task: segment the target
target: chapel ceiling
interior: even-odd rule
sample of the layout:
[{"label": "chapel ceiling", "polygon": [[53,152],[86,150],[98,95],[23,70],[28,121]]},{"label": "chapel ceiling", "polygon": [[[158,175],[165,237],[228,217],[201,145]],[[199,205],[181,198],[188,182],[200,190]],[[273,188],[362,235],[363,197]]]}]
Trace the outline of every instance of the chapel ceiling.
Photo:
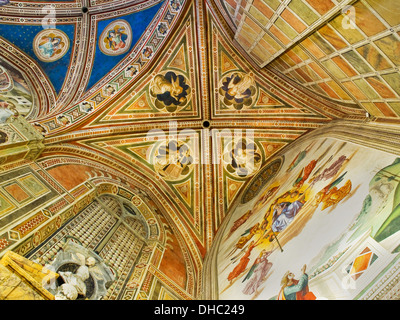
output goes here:
[{"label": "chapel ceiling", "polygon": [[[337,119],[365,119],[365,110],[378,117],[398,117],[398,70],[395,53],[399,30],[398,21],[381,22],[386,28],[356,42],[360,46],[368,44],[376,50],[364,56],[344,39],[328,38],[330,52],[313,55],[324,30],[340,32],[340,26],[335,21],[347,1],[342,2],[318,1],[326,4],[315,7],[317,1],[236,1],[191,1],[187,0],[149,1],[13,1],[0,8],[0,64],[15,81],[14,92],[4,88],[1,99],[8,101],[18,95],[28,100],[12,101],[44,137],[45,150],[41,159],[64,157],[63,162],[78,157],[90,167],[94,162],[139,182],[146,195],[157,198],[164,207],[170,222],[176,225],[190,248],[197,247],[202,257],[211,243],[214,235],[235,197],[248,180],[278,151],[302,135]],[[354,92],[349,92],[358,82],[372,80],[356,70],[359,66],[354,59],[346,60],[353,67],[334,73],[344,64],[332,66],[345,58],[345,52],[357,53],[357,58],[384,62],[367,76],[386,81],[388,95],[357,100]],[[289,23],[298,21],[287,16],[302,20],[303,27],[285,41],[270,33],[282,27],[286,18]],[[40,48],[43,38],[57,38],[58,46],[55,52],[50,45]],[[55,28],[43,28],[42,21],[49,13],[43,10],[50,10]],[[384,50],[377,45],[384,44],[387,37],[396,41],[394,46],[386,46],[385,60],[380,60]],[[315,14],[315,21],[308,20],[305,6]],[[168,164],[169,158],[177,157],[179,166]],[[273,39],[277,45],[267,45],[267,39]],[[360,1],[369,8],[372,0]],[[241,39],[251,42],[248,48]]]}]

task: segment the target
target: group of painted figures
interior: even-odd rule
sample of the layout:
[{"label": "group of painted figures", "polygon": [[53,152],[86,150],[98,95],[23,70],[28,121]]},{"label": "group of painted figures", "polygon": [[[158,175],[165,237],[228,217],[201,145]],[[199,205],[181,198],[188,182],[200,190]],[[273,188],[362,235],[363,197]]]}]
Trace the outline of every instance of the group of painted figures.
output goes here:
[{"label": "group of painted figures", "polygon": [[[343,173],[345,165],[351,158],[343,155],[334,160],[329,167],[327,163],[335,159],[331,158],[324,163],[320,163],[322,158],[312,160],[300,170],[290,189],[276,196],[280,186],[272,185],[263,192],[251,209],[244,214],[233,223],[226,237],[228,238],[252,216],[259,212],[272,200],[261,220],[243,232],[226,257],[231,259],[227,268],[233,264],[237,263],[227,277],[230,286],[242,276],[242,283],[246,283],[242,292],[247,295],[260,294],[257,290],[264,281],[270,276],[273,263],[267,259],[277,247],[283,252],[282,246],[299,234],[306,223],[321,204],[321,210],[333,207],[345,198],[352,189],[352,182],[348,180],[339,187],[345,178],[346,172]],[[295,281],[293,273],[288,271],[283,277],[281,283],[281,291],[278,295],[277,299],[315,299],[314,295],[308,291],[308,277],[303,267],[301,279]],[[312,146],[311,144],[308,148],[298,153],[286,170],[287,175],[300,164]],[[252,252],[258,246],[260,251],[252,265],[248,268]],[[314,192],[316,182],[329,181],[319,192]],[[296,218],[296,226],[291,225]]]}]

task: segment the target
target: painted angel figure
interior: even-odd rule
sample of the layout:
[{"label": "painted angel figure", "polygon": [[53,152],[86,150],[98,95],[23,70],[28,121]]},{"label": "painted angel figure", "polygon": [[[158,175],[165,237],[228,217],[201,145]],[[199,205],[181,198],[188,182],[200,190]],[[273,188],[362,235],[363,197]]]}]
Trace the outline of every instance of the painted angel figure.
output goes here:
[{"label": "painted angel figure", "polygon": [[245,254],[241,257],[239,262],[235,267],[229,274],[228,276],[228,280],[231,283],[245,271],[247,266],[250,261],[250,256],[253,249],[260,244],[258,239],[257,241],[251,241],[244,253]]},{"label": "painted angel figure", "polygon": [[266,251],[264,248],[260,253],[242,282],[249,280],[244,289],[243,288],[243,293],[247,295],[251,295],[255,293],[259,287],[264,281],[272,266],[272,263],[268,259],[272,252],[273,251]]},{"label": "painted angel figure", "polygon": [[238,257],[239,256],[243,254],[244,248],[247,243],[260,231],[260,223],[256,223],[255,225],[245,231],[238,240],[234,247],[232,249],[226,257],[228,258],[229,257],[233,255],[237,250],[241,250],[240,253],[232,258],[230,259],[236,261]]}]

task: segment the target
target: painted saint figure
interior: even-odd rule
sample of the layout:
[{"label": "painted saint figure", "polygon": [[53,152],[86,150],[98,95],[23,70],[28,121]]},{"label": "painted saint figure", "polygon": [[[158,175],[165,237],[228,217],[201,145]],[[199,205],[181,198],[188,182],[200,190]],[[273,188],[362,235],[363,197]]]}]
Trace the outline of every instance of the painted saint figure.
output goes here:
[{"label": "painted saint figure", "polygon": [[105,27],[102,32],[100,36],[98,44],[99,48],[104,54],[113,56],[118,55],[125,53],[130,49],[132,38],[132,32],[130,24],[124,20],[115,20]]},{"label": "painted saint figure", "polygon": [[255,81],[254,76],[252,73],[247,74],[239,72],[235,72],[225,77],[221,82],[219,91],[223,99],[224,104],[230,107],[231,106],[237,110],[240,110],[245,107],[249,107],[253,102],[253,98],[256,94],[257,90]]},{"label": "painted saint figure", "polygon": [[284,230],[293,220],[296,215],[300,210],[304,204],[302,201],[297,200],[291,203],[289,202],[283,202],[276,205],[273,214],[273,220],[271,228],[275,232],[280,232]]},{"label": "painted saint figure", "polygon": [[185,106],[188,102],[189,97],[190,87],[187,83],[187,79],[181,74],[175,72],[169,71],[164,74],[157,74],[153,79],[150,84],[150,94],[154,101],[155,107],[160,110],[164,109],[169,112],[173,112],[177,111],[178,107],[181,108]]},{"label": "painted saint figure", "polygon": [[[272,220],[271,229],[275,232],[280,232],[284,230],[294,219],[303,206],[305,202],[305,194],[299,194],[296,190],[290,194],[294,201],[286,201],[275,204],[274,209],[272,216]],[[300,197],[296,199],[297,195]]]},{"label": "painted saint figure", "polygon": [[227,86],[228,90],[227,92],[228,94],[236,99],[242,99],[248,96],[247,90],[254,84],[254,78],[250,75],[247,74],[241,75],[237,73],[234,73],[229,81],[228,85]]},{"label": "painted saint figure", "polygon": [[246,276],[242,282],[249,280],[244,289],[243,288],[243,293],[247,295],[251,295],[255,293],[260,285],[261,285],[272,266],[272,263],[268,260],[268,256],[271,255],[272,251],[266,251],[264,248],[260,253],[260,254],[257,258]]},{"label": "painted saint figure", "polygon": [[281,289],[278,295],[278,300],[316,300],[315,295],[309,291],[308,284],[308,276],[306,272],[306,264],[301,268],[302,274],[299,280],[294,279],[294,275],[291,271],[286,272],[281,281]]},{"label": "painted saint figure", "polygon": [[158,153],[155,158],[156,164],[155,162],[157,172],[163,177],[169,180],[176,180],[188,175],[190,173],[194,160],[193,156],[191,154],[191,150],[188,145],[180,141],[172,140],[167,143],[160,146],[158,150]]}]

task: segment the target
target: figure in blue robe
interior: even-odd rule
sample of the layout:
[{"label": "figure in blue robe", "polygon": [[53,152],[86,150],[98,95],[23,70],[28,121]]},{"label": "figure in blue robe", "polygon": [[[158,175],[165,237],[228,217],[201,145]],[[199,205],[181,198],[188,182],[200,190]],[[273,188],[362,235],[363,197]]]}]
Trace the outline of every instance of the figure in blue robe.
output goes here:
[{"label": "figure in blue robe", "polygon": [[280,232],[284,230],[293,220],[296,215],[300,210],[303,207],[304,203],[297,200],[293,202],[283,202],[276,205],[273,213],[272,224],[271,228],[275,232]]}]

